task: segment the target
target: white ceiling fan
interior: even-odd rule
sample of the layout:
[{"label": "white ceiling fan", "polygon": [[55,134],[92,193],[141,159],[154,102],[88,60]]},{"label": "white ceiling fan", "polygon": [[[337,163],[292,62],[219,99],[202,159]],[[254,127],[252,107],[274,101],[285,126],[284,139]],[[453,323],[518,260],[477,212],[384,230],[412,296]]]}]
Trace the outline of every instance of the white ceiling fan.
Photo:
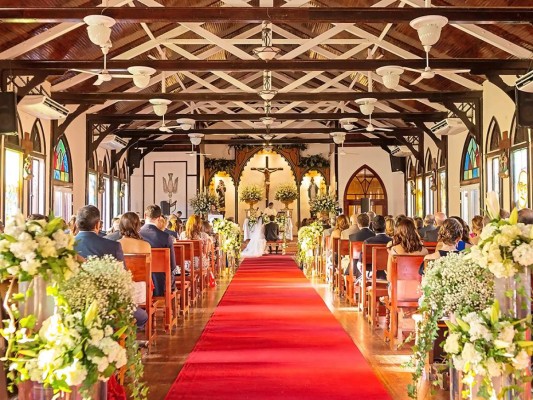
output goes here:
[{"label": "white ceiling fan", "polygon": [[350,132],[369,132],[371,133],[376,131],[389,132],[394,130],[391,128],[377,127],[372,124],[372,114],[374,110],[375,105],[377,102],[377,98],[362,98],[355,101],[359,105],[361,113],[369,117],[367,126],[362,128],[350,129],[349,128],[354,126],[353,123],[343,124],[344,121],[341,118],[340,122],[344,129]]},{"label": "white ceiling fan", "polygon": [[452,73],[469,73],[471,69],[459,69],[455,70],[449,69],[432,69],[429,65],[429,51],[426,51],[425,55],[426,61],[426,66],[423,70],[413,69],[415,68],[402,67],[403,69],[419,73],[421,75],[416,79],[409,85],[415,85],[424,79],[431,79],[435,77],[436,73],[443,73],[447,72]]},{"label": "white ceiling fan", "polygon": [[199,146],[203,137],[204,137],[204,134],[196,133],[190,133],[188,135],[191,142],[191,150],[190,152],[186,152],[187,155],[194,156],[200,155],[201,156],[209,156],[212,154],[198,152],[195,150],[195,146]]}]

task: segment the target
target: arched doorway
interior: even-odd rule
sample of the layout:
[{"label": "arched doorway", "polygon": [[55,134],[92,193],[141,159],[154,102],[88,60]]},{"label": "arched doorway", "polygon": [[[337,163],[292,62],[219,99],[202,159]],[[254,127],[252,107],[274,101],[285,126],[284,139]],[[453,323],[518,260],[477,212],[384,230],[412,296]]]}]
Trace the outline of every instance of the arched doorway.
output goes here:
[{"label": "arched doorway", "polygon": [[387,215],[388,211],[388,202],[386,190],[382,180],[376,172],[367,165],[363,165],[352,175],[346,187],[344,194],[344,213],[350,215],[361,212],[361,199],[366,198],[370,198],[371,210],[380,215]]}]

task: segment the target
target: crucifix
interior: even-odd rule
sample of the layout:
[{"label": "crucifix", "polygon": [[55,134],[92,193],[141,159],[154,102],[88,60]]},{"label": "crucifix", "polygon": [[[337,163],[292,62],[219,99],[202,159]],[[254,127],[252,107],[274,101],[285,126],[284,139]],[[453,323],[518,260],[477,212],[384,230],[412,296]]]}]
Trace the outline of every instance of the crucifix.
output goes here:
[{"label": "crucifix", "polygon": [[269,160],[268,156],[266,156],[265,161],[265,167],[259,168],[252,168],[250,169],[255,170],[263,173],[265,178],[265,187],[266,201],[266,205],[268,208],[269,199],[270,177],[271,173],[273,173],[277,171],[283,170],[283,168],[269,168]]}]

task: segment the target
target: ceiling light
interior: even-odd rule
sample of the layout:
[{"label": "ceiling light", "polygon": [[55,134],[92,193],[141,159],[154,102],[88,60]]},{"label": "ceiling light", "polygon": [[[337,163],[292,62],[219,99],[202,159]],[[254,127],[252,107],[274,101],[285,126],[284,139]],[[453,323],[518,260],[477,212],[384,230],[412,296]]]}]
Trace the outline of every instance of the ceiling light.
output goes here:
[{"label": "ceiling light", "polygon": [[272,84],[272,79],[271,72],[267,70],[263,71],[263,85],[262,89],[259,93],[260,97],[265,101],[268,101],[272,100],[277,93],[277,91],[273,89]]},{"label": "ceiling light", "polygon": [[334,143],[338,144],[343,144],[345,140],[346,134],[346,132],[332,132],[331,135],[333,139]]},{"label": "ceiling light", "polygon": [[202,142],[201,141],[204,136],[204,134],[194,133],[188,134],[188,135],[192,144],[194,145],[198,145]]},{"label": "ceiling light", "polygon": [[181,125],[180,126],[182,130],[187,131],[194,127],[195,120],[193,119],[187,118],[177,119],[176,122]]},{"label": "ceiling light", "polygon": [[158,116],[164,116],[168,110],[168,106],[171,102],[171,101],[167,99],[154,98],[149,100],[149,102],[153,105],[154,113]]},{"label": "ceiling light", "polygon": [[343,128],[344,129],[348,131],[354,129],[355,126],[354,123],[357,122],[357,118],[343,118],[338,121]]},{"label": "ceiling light", "polygon": [[405,71],[403,68],[395,66],[386,66],[377,68],[376,73],[382,77],[384,86],[390,89],[394,89],[398,86],[400,79],[401,74]]},{"label": "ceiling light", "polygon": [[377,102],[377,98],[362,98],[355,101],[360,106],[360,109],[362,114],[367,116],[373,113],[375,103]]},{"label": "ceiling light", "polygon": [[93,44],[103,47],[110,40],[111,28],[116,22],[113,18],[103,15],[89,15],[82,20],[87,24],[87,31],[90,39]]},{"label": "ceiling light", "polygon": [[268,144],[265,144],[263,148],[265,152],[269,153],[272,152],[273,148],[273,147],[270,143],[266,143]]},{"label": "ceiling light", "polygon": [[129,73],[133,75],[133,81],[135,86],[142,89],[147,87],[149,83],[151,76],[157,71],[151,67],[139,66],[134,66],[127,69]]},{"label": "ceiling light", "polygon": [[270,27],[268,22],[264,21],[262,31],[262,46],[253,49],[253,53],[260,59],[265,61],[269,61],[275,58],[281,51],[279,48],[272,46],[272,31]]},{"label": "ceiling light", "polygon": [[270,134],[266,134],[262,136],[267,142],[273,139],[274,137],[274,135]]},{"label": "ceiling light", "polygon": [[277,91],[275,90],[263,90],[259,92],[259,96],[265,101],[269,101],[273,99],[277,93]]},{"label": "ceiling light", "polygon": [[260,118],[260,120],[264,125],[268,127],[268,126],[272,125],[275,121],[275,118],[271,117],[264,117]]},{"label": "ceiling light", "polygon": [[410,22],[410,26],[416,30],[417,30],[419,38],[426,52],[428,52],[433,45],[437,43],[440,37],[442,27],[443,27],[448,23],[448,19],[446,17],[435,15],[427,15],[414,19]]}]

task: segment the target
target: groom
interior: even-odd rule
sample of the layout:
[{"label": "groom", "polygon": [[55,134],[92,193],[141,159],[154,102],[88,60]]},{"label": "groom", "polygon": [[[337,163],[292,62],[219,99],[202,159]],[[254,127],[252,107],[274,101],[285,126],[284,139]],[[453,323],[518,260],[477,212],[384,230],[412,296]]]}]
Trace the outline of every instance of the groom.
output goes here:
[{"label": "groom", "polygon": [[[276,242],[276,254],[278,254],[278,247],[277,243],[279,239],[279,229],[278,225],[275,221],[275,216],[271,215],[267,217],[269,221],[264,227],[265,231],[265,238],[268,243],[275,242]],[[272,246],[273,245],[269,244],[269,254],[272,254]]]}]

